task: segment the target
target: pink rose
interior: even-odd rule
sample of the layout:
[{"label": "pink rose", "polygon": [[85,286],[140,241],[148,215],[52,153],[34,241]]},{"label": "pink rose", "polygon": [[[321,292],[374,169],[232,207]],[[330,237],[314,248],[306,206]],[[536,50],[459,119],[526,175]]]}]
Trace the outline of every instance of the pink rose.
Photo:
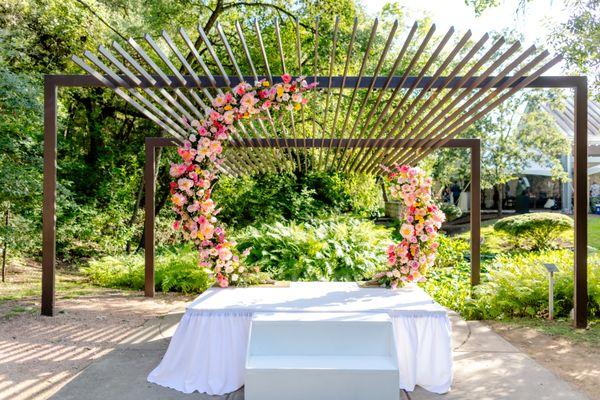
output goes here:
[{"label": "pink rose", "polygon": [[290,83],[292,79],[291,75],[286,73],[281,76],[282,80],[285,84],[289,84]]}]

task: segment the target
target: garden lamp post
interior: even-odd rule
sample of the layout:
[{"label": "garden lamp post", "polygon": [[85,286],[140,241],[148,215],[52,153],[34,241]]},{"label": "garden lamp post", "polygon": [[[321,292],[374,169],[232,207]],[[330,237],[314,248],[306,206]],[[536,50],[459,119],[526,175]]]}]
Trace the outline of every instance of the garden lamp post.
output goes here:
[{"label": "garden lamp post", "polygon": [[549,317],[548,315],[549,320],[553,320],[553,311],[554,285],[554,279],[553,274],[558,271],[557,265],[549,263],[545,263],[544,265],[547,270],[549,274],[549,309]]}]

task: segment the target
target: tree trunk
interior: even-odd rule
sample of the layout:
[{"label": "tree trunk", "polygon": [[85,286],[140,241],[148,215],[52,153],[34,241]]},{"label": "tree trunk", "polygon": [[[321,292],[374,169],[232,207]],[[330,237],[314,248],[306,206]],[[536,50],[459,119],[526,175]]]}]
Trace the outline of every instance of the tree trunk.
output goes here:
[{"label": "tree trunk", "polygon": [[498,184],[497,189],[498,187],[498,201],[497,205],[498,217],[500,217],[502,216],[503,208],[502,206],[503,202],[503,184]]},{"label": "tree trunk", "polygon": [[8,239],[8,230],[10,214],[10,205],[7,205],[7,207],[5,211],[5,233],[3,246],[2,263],[1,278],[3,283],[5,282],[6,266],[7,253]]}]

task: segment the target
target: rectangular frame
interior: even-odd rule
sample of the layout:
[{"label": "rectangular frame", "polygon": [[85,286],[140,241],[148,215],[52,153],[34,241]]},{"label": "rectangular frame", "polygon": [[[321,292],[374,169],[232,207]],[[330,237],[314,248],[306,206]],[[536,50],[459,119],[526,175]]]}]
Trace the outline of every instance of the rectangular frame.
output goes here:
[{"label": "rectangular frame", "polygon": [[[145,230],[144,240],[145,258],[145,297],[154,297],[155,290],[155,210],[156,148],[180,146],[182,144],[177,140],[172,138],[156,137],[146,137],[145,144],[146,163],[144,169],[145,195],[145,218],[144,222]],[[452,148],[469,148],[471,160],[471,207],[470,211],[471,255],[471,285],[476,285],[480,283],[481,215],[481,204],[480,161],[481,150],[480,139],[453,139],[441,147]],[[372,139],[368,141],[361,139],[308,139],[307,147],[324,147],[348,145],[348,147],[393,147],[386,139]],[[245,140],[241,145],[237,143],[235,147],[300,147],[304,146],[303,139],[259,139]],[[401,145],[394,147],[412,147],[420,141],[416,140],[404,140]]]},{"label": "rectangular frame", "polygon": [[[574,145],[575,163],[574,167],[575,225],[574,285],[574,323],[577,328],[587,328],[587,305],[588,299],[587,284],[587,157],[588,89],[587,76],[542,76],[531,81],[523,88],[574,88],[575,125]],[[55,294],[56,232],[57,133],[57,99],[59,87],[109,87],[91,75],[44,75],[44,163],[43,206],[42,300],[41,315],[54,316]],[[461,84],[462,77],[456,77],[447,84],[446,77],[424,77],[417,82],[415,77],[410,77],[401,85],[405,89],[414,86],[421,89],[433,82],[432,88],[443,86],[450,89],[457,87],[466,89],[478,77],[472,77]],[[316,76],[315,81],[326,83],[331,88],[350,87],[357,82],[358,77],[335,77],[331,78],[324,76]],[[185,84],[173,78],[171,87],[198,87],[192,76],[184,76]],[[360,79],[360,85],[369,85],[375,79],[374,88],[383,88],[386,77],[368,78]],[[141,83],[130,87],[166,86],[159,81],[154,85],[150,85],[143,77],[139,77]],[[227,87],[224,77],[214,76],[218,87]],[[481,88],[496,77],[488,77],[478,84],[474,89]],[[501,79],[492,86],[496,88],[512,78],[509,76]],[[201,77],[201,85],[211,86],[208,77]],[[520,78],[508,86],[513,88],[526,78]],[[237,84],[236,78],[231,78],[231,85]]]}]

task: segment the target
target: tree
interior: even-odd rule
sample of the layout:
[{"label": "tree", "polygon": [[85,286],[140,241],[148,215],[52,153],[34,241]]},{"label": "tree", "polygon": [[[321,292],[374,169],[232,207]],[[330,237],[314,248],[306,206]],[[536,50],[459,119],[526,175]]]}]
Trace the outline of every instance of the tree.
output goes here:
[{"label": "tree", "polygon": [[41,184],[41,159],[39,150],[36,146],[35,137],[40,126],[41,114],[41,108],[37,96],[33,95],[35,89],[30,79],[21,75],[12,73],[7,70],[0,58],[0,211],[2,215],[2,224],[0,228],[0,234],[2,250],[2,282],[4,282],[8,248],[18,243],[17,236],[24,227],[13,224],[10,218],[11,208],[20,213],[31,213],[33,204],[39,203]]},{"label": "tree", "polygon": [[[600,0],[568,0],[564,3],[570,14],[566,22],[555,25],[550,34],[544,41],[551,44],[557,52],[563,55],[566,62],[565,68],[568,73],[590,74],[591,80],[590,90],[596,100],[600,102]],[[504,0],[465,0],[466,4],[472,7],[478,16],[487,9],[500,6]],[[516,11],[523,11],[531,0],[520,0]]]},{"label": "tree", "polygon": [[558,129],[551,117],[538,107],[543,98],[534,95],[529,94],[515,96],[504,103],[493,112],[476,123],[473,128],[474,134],[482,139],[482,189],[495,187],[498,192],[498,214],[501,215],[504,189],[505,184],[519,177],[525,169],[534,164],[550,167],[553,173],[553,179],[566,179],[565,173],[560,162],[560,156],[569,153],[570,147],[568,140]]}]

